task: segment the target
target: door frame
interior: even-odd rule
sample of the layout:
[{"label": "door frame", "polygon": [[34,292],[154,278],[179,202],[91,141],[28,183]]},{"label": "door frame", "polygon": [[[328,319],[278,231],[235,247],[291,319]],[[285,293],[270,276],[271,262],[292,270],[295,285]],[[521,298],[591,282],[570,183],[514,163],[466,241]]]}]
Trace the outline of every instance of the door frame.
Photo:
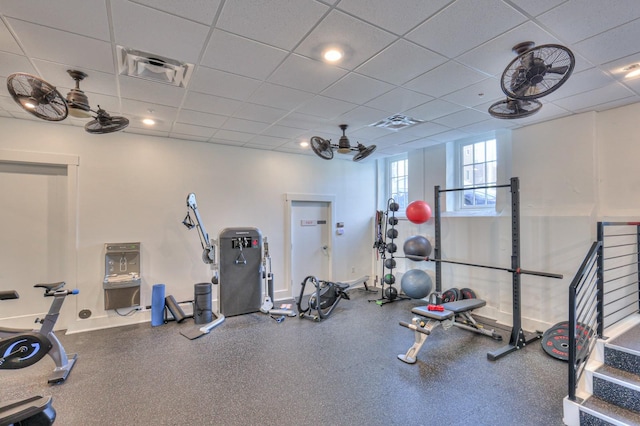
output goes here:
[{"label": "door frame", "polygon": [[334,239],[333,224],[336,216],[335,211],[335,195],[308,194],[292,193],[285,193],[285,236],[284,241],[285,263],[285,284],[286,282],[285,294],[289,297],[293,294],[292,269],[292,238],[293,234],[292,225],[292,210],[294,202],[321,202],[329,204],[328,215],[328,225],[325,229],[327,241],[329,242],[329,275],[328,280],[332,280],[333,268],[333,254]]},{"label": "door frame", "polygon": [[[79,155],[19,151],[0,149],[0,162],[15,165],[23,165],[36,167],[41,166],[61,166],[66,167],[66,189],[67,193],[66,216],[66,224],[67,238],[64,244],[66,252],[65,257],[66,261],[64,278],[68,289],[78,288],[77,281],[78,268],[77,255],[78,227],[78,177]],[[65,324],[66,329],[71,329],[73,324],[77,319],[75,313],[79,304],[79,297],[75,297],[67,303],[71,306],[75,302],[74,315],[66,321],[59,321],[58,325]]]}]

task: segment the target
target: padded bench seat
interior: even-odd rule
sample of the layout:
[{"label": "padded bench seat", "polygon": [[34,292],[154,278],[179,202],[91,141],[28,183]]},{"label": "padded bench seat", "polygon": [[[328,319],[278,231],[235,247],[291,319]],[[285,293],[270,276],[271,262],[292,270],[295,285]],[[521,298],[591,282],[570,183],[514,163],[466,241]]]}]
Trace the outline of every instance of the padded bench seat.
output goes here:
[{"label": "padded bench seat", "polygon": [[422,306],[416,307],[411,310],[412,313],[428,318],[440,321],[446,320],[459,313],[479,308],[485,306],[486,302],[481,299],[465,299],[443,304],[444,311],[428,310],[428,306]]}]

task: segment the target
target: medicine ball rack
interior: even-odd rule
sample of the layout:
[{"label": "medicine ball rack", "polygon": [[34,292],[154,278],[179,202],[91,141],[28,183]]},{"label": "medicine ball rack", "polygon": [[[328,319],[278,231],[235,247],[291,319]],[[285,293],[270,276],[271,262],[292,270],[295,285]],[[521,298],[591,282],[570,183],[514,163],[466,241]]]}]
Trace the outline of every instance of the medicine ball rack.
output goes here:
[{"label": "medicine ball rack", "polygon": [[[378,299],[370,299],[369,302],[376,302],[379,306],[399,300],[407,300],[409,298],[400,294],[394,286],[395,278],[393,271],[396,267],[396,263],[394,255],[398,248],[397,244],[393,242],[398,236],[398,231],[394,228],[398,223],[398,219],[394,213],[399,210],[399,205],[393,198],[389,198],[387,202],[387,207],[386,212],[377,211],[377,221],[378,231],[377,240],[374,244],[382,260],[381,297]],[[382,233],[383,221],[384,223],[384,234]],[[386,258],[388,252],[390,257]],[[387,269],[390,272],[386,273]],[[385,290],[385,283],[387,286]]]},{"label": "medicine ball rack", "polygon": [[[436,276],[435,291],[437,295],[442,293],[442,279],[441,264],[446,263],[493,269],[512,273],[512,317],[512,329],[509,344],[497,350],[488,353],[487,358],[493,361],[524,347],[529,343],[542,338],[542,333],[538,332],[530,333],[525,333],[522,328],[521,311],[521,275],[524,274],[559,279],[564,277],[560,274],[520,269],[520,216],[519,181],[518,177],[512,177],[509,184],[493,185],[447,189],[442,189],[437,185],[434,189],[434,209],[435,235],[434,258],[425,259],[436,263],[435,268]],[[508,268],[441,259],[441,217],[440,194],[447,192],[472,190],[489,188],[509,188],[511,195],[511,222],[512,244],[511,267]]]}]

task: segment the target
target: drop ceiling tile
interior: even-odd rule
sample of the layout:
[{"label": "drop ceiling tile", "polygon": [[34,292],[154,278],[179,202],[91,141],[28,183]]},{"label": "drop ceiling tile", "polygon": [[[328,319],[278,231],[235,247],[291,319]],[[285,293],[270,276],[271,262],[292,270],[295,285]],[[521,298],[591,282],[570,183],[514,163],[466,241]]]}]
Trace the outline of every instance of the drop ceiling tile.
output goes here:
[{"label": "drop ceiling tile", "polygon": [[[380,128],[374,127],[368,125],[358,129],[352,130],[350,128],[350,137],[362,140],[371,142],[380,137],[387,136],[390,132],[389,130]],[[375,121],[373,121],[368,124],[371,124]]]},{"label": "drop ceiling tile", "polygon": [[491,118],[487,120],[460,127],[459,131],[460,130],[467,133],[475,135],[480,135],[494,131],[499,129],[512,128],[517,125],[510,119],[503,119]]},{"label": "drop ceiling tile", "polygon": [[249,102],[257,104],[271,106],[287,110],[292,110],[299,106],[306,101],[312,98],[314,94],[291,88],[269,83],[262,83],[259,88],[255,90],[248,100]]},{"label": "drop ceiling tile", "polygon": [[322,50],[327,47],[333,45],[341,47],[345,54],[338,66],[352,70],[389,45],[396,37],[389,33],[334,9],[304,40],[294,51],[297,53],[320,61]]},{"label": "drop ceiling tile", "polygon": [[250,120],[262,122],[270,124],[279,120],[285,116],[288,112],[288,111],[276,108],[254,104],[249,103],[245,103],[234,113],[234,117]]},{"label": "drop ceiling tile", "polygon": [[234,131],[239,132],[252,133],[257,134],[263,132],[268,126],[268,124],[260,122],[253,121],[236,118],[228,118],[221,129]]},{"label": "drop ceiling tile", "polygon": [[[597,65],[603,64],[637,53],[638,49],[638,45],[637,40],[640,39],[640,19],[597,35],[593,37],[575,44],[575,48],[579,50],[588,60]],[[637,3],[640,7],[640,2]]]},{"label": "drop ceiling tile", "polygon": [[532,41],[538,46],[545,44],[561,44],[557,39],[534,23],[529,21],[458,57],[456,60],[469,67],[490,75],[500,77],[505,69],[512,61],[516,59],[517,55],[512,49],[515,45],[527,41]]},{"label": "drop ceiling tile", "polygon": [[577,73],[573,73],[566,82],[553,92],[548,95],[544,96],[544,101],[552,101],[575,95],[583,92],[587,92],[613,83],[614,81],[609,75],[595,67],[588,70]]},{"label": "drop ceiling tile", "polygon": [[202,65],[240,75],[263,80],[267,78],[284,59],[288,55],[286,51],[219,30],[214,30],[206,49],[204,56],[201,61]]},{"label": "drop ceiling tile", "polygon": [[243,101],[250,97],[254,90],[260,85],[261,81],[201,66],[193,73],[190,85],[190,90],[212,95]]},{"label": "drop ceiling tile", "polygon": [[347,71],[327,64],[297,55],[291,55],[285,61],[274,73],[268,80],[269,82],[308,92],[318,93],[345,75]]},{"label": "drop ceiling tile", "polygon": [[29,61],[27,57],[5,52],[0,52],[0,76],[5,78],[11,74],[18,72],[24,72],[35,75],[38,75],[38,73],[33,67]]},{"label": "drop ceiling tile", "polygon": [[521,9],[526,13],[532,16],[537,16],[565,2],[567,0],[511,0],[512,3]]},{"label": "drop ceiling tile", "polygon": [[398,87],[366,103],[367,106],[391,113],[400,113],[434,99],[430,96],[400,87]]},{"label": "drop ceiling tile", "polygon": [[33,58],[40,59],[107,72],[114,72],[114,64],[111,45],[110,43],[26,22],[8,18],[9,24],[16,33],[20,34],[19,41],[22,45],[26,54]]},{"label": "drop ceiling tile", "polygon": [[175,15],[195,21],[207,25],[211,25],[214,19],[220,4],[220,0],[194,0],[177,2],[174,0],[133,0],[137,3],[143,4],[163,11]]},{"label": "drop ceiling tile", "polygon": [[399,35],[403,34],[431,16],[452,0],[431,0],[427,2],[420,0],[396,0],[391,4],[386,0],[343,0],[339,3],[338,8],[373,24]]},{"label": "drop ceiling tile", "polygon": [[459,130],[450,130],[445,132],[436,134],[430,137],[430,139],[443,143],[444,142],[448,142],[457,140],[465,138],[469,138],[470,134]]},{"label": "drop ceiling tile", "polygon": [[302,134],[304,130],[289,127],[275,124],[271,126],[261,133],[268,136],[290,139],[296,138]]},{"label": "drop ceiling tile", "polygon": [[403,85],[405,88],[429,95],[435,97],[440,97],[444,95],[455,91],[462,87],[465,87],[487,78],[487,75],[471,69],[454,61],[449,61],[444,64],[418,77]]},{"label": "drop ceiling tile", "polygon": [[122,75],[118,77],[120,88],[120,94],[123,98],[139,100],[156,104],[178,107],[181,103],[185,93],[184,89],[179,87],[169,85],[138,78],[130,77]]},{"label": "drop ceiling tile", "polygon": [[165,137],[165,138],[169,136],[169,132],[165,131],[159,131],[151,129],[141,128],[137,127],[133,127],[130,125],[125,129],[122,132],[136,134],[153,136],[158,137]]},{"label": "drop ceiling tile", "polygon": [[599,112],[611,109],[620,107],[634,103],[640,102],[640,96],[635,95],[637,96],[633,96],[612,101],[596,105],[593,109]]},{"label": "drop ceiling tile", "polygon": [[593,106],[607,102],[610,102],[622,99],[635,95],[633,92],[619,83],[615,82],[606,86],[587,92],[560,99],[554,101],[554,104],[569,111],[581,111]]},{"label": "drop ceiling tile", "polygon": [[464,107],[438,99],[437,99],[411,109],[404,113],[414,118],[426,121],[430,121],[435,119],[464,109]]},{"label": "drop ceiling tile", "polygon": [[510,121],[520,126],[547,121],[555,118],[564,116],[569,115],[569,112],[565,109],[559,107],[551,103],[543,103],[542,108],[538,112],[531,116],[520,119],[514,119]]},{"label": "drop ceiling tile", "polygon": [[362,104],[380,95],[393,89],[393,85],[358,74],[354,73],[350,73],[343,78],[323,91],[322,95],[336,99],[358,104]]},{"label": "drop ceiling tile", "polygon": [[400,132],[405,132],[414,136],[418,138],[424,138],[450,130],[450,128],[446,126],[432,122],[423,122],[402,130]]},{"label": "drop ceiling tile", "polygon": [[387,114],[383,111],[376,109],[363,106],[359,106],[344,114],[337,118],[339,122],[348,124],[351,132],[355,129],[365,126],[367,126],[380,120],[387,117]]},{"label": "drop ceiling tile", "polygon": [[449,58],[453,58],[497,36],[501,33],[517,26],[525,21],[526,17],[512,7],[500,0],[458,0],[441,11],[409,33],[406,38]]},{"label": "drop ceiling tile", "polygon": [[316,96],[296,110],[296,112],[309,115],[313,115],[327,119],[331,119],[339,116],[355,108],[358,105],[323,96]]},{"label": "drop ceiling tile", "polygon": [[464,109],[464,110],[433,120],[434,123],[449,127],[455,129],[475,123],[483,121],[491,118],[488,113],[481,112],[473,109]]},{"label": "drop ceiling tile", "polygon": [[210,127],[206,127],[195,125],[183,123],[175,123],[172,128],[170,136],[177,134],[188,135],[203,138],[209,139],[214,133],[216,129]]},{"label": "drop ceiling tile", "polygon": [[63,1],[31,0],[29,1],[3,1],[0,7],[0,13],[10,17],[61,30],[105,41],[110,41],[110,33],[106,7],[104,0],[67,0]]},{"label": "drop ceiling tile", "polygon": [[274,46],[289,50],[296,46],[300,41],[318,22],[328,9],[328,7],[312,0],[237,0],[225,2],[217,24],[218,28],[256,40]]},{"label": "drop ceiling tile", "polygon": [[176,60],[191,63],[196,63],[205,44],[209,31],[209,27],[183,18],[124,0],[111,0],[111,4],[115,41],[118,45],[159,55]]},{"label": "drop ceiling tile", "polygon": [[209,142],[212,143],[220,145],[235,146],[242,146],[247,142],[244,142],[229,140],[217,138],[215,136],[212,138],[210,138]]},{"label": "drop ceiling tile", "polygon": [[441,99],[453,103],[467,107],[473,107],[488,101],[494,100],[495,101],[506,97],[502,91],[499,80],[495,78],[490,78],[471,85],[442,97]]},{"label": "drop ceiling tile", "polygon": [[305,130],[310,129],[314,129],[322,125],[326,125],[327,121],[325,118],[323,118],[306,114],[302,114],[298,112],[293,112],[288,115],[279,121],[278,124],[290,127],[297,128]]},{"label": "drop ceiling tile", "polygon": [[[205,113],[198,111],[182,109],[179,113],[177,117],[177,121],[181,123],[186,124],[206,127],[213,128],[218,128],[223,125],[227,118],[223,116],[219,115]],[[179,132],[182,133],[188,133],[186,132]]]},{"label": "drop ceiling tile", "polygon": [[175,120],[177,113],[177,108],[168,106],[135,100],[125,99],[121,99],[122,109],[122,113],[131,119],[131,117],[146,117],[150,115],[149,110],[153,111],[152,115],[157,121],[170,124]]},{"label": "drop ceiling tile", "polygon": [[192,91],[188,91],[183,106],[185,109],[198,110],[204,112],[215,114],[228,116],[231,115],[242,105],[241,101]]},{"label": "drop ceiling tile", "polygon": [[431,147],[435,145],[439,145],[441,143],[439,142],[428,139],[421,139],[403,144],[397,148],[402,151],[411,150],[411,151],[419,149]]},{"label": "drop ceiling tile", "polygon": [[397,85],[401,85],[414,78],[446,62],[446,58],[429,50],[402,39],[400,39],[366,62],[357,68],[357,72],[378,79]]},{"label": "drop ceiling tile", "polygon": [[211,138],[204,136],[200,136],[188,134],[183,134],[175,132],[171,132],[170,131],[169,136],[171,138],[190,141],[204,142],[208,142]]},{"label": "drop ceiling tile", "polygon": [[4,53],[12,53],[17,55],[21,55],[23,54],[22,50],[16,41],[13,35],[12,35],[3,21],[0,21],[0,50]]},{"label": "drop ceiling tile", "polygon": [[213,137],[214,139],[245,143],[256,135],[252,133],[246,133],[223,129],[219,129],[221,130],[216,131]]},{"label": "drop ceiling tile", "polygon": [[391,131],[386,135],[375,139],[374,143],[377,145],[387,146],[392,145],[397,145],[408,142],[418,139],[418,137],[412,134],[399,131],[397,132]]},{"label": "drop ceiling tile", "polygon": [[566,42],[571,44],[599,34],[640,17],[640,3],[636,0],[618,0],[613,4],[601,1],[590,1],[570,0],[538,17],[539,21]]},{"label": "drop ceiling tile", "polygon": [[256,136],[249,141],[247,145],[254,146],[265,146],[276,147],[285,144],[289,141],[287,138],[275,137],[262,134]]}]

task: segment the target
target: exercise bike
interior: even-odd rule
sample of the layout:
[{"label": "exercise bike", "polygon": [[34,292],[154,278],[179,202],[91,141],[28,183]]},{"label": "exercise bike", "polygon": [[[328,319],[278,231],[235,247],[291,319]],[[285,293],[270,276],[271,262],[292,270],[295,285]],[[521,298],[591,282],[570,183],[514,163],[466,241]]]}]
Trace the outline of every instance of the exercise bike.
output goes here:
[{"label": "exercise bike", "polygon": [[[297,306],[300,318],[304,318],[311,319],[315,321],[320,321],[329,317],[341,299],[351,300],[346,291],[350,286],[344,283],[319,280],[314,276],[308,276],[302,281],[300,296],[297,301]],[[302,308],[302,302],[304,297],[304,293],[307,283],[311,283],[316,289],[309,297],[306,308]],[[316,310],[316,314],[311,313]]]},{"label": "exercise bike", "polygon": [[[17,369],[29,367],[39,361],[47,354],[52,358],[56,366],[48,381],[49,384],[57,384],[65,381],[74,365],[78,354],[67,354],[54,332],[54,327],[65,299],[69,295],[74,295],[79,293],[78,289],[70,290],[63,290],[64,282],[35,284],[34,287],[44,289],[44,296],[54,298],[48,312],[43,319],[35,319],[41,326],[39,330],[12,329],[0,327],[0,370],[7,369]],[[15,298],[18,298],[17,293],[13,291]]]},{"label": "exercise bike", "polygon": [[[56,416],[56,412],[52,405],[52,398],[37,395],[28,398],[10,401],[0,404],[0,425],[7,425],[32,426],[41,426],[50,425],[54,423]],[[7,300],[20,298],[16,291],[0,291],[0,300]]]}]

